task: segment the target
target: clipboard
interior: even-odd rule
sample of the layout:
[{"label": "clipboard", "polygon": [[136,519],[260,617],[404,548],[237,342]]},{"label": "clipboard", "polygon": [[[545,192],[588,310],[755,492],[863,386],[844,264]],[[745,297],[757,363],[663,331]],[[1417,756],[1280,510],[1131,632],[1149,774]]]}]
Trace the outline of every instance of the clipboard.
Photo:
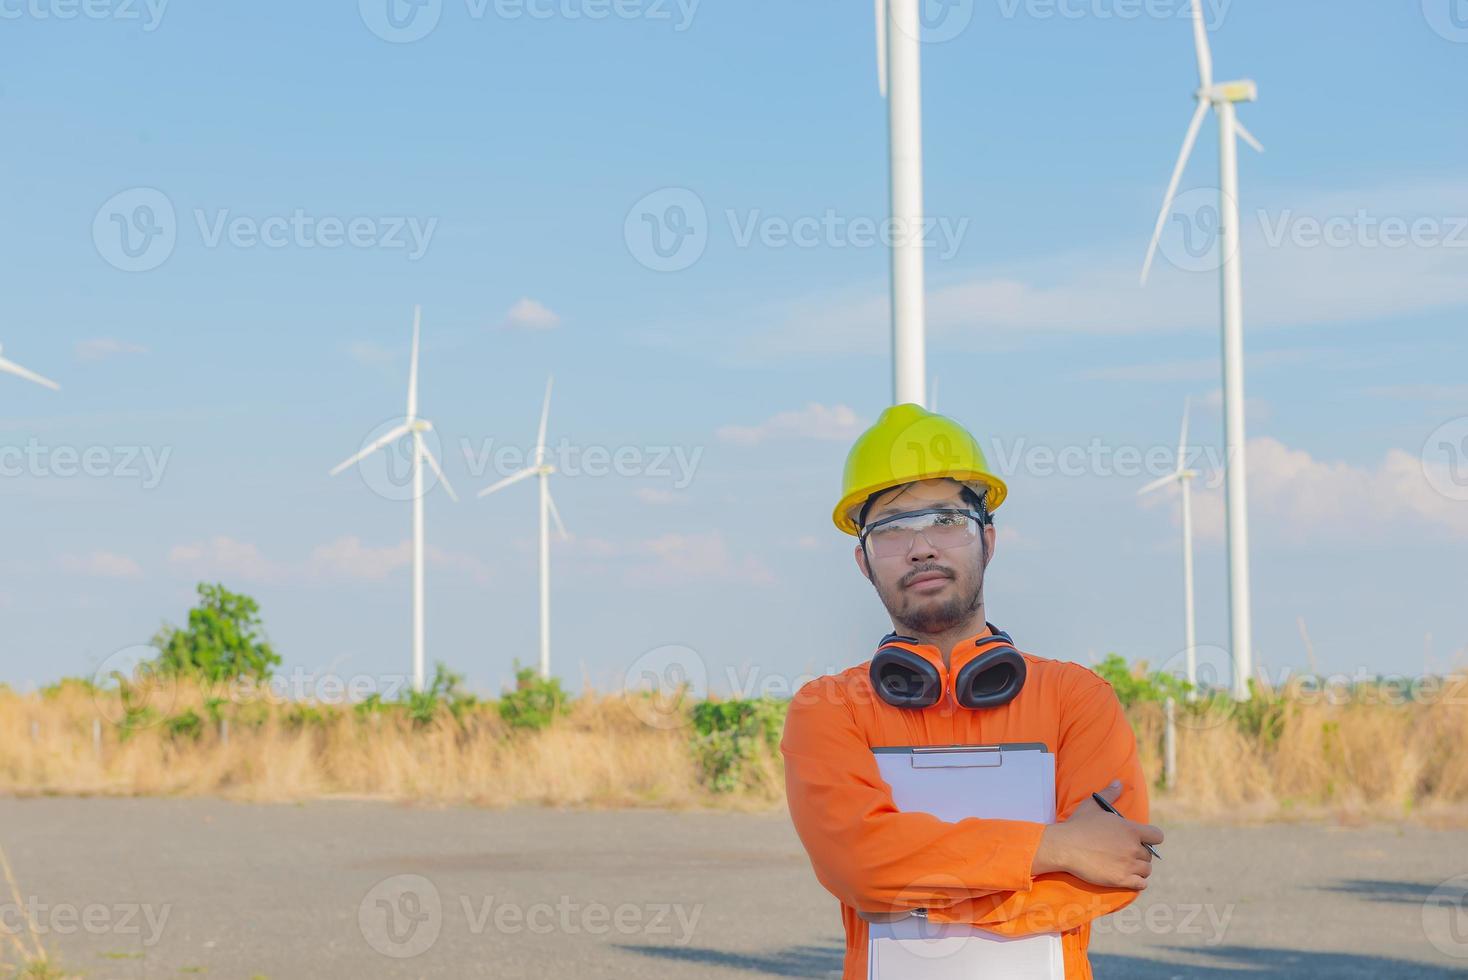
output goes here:
[{"label": "clipboard", "polygon": [[[997,745],[872,747],[881,777],[890,787],[894,804],[902,811],[929,813],[949,823],[972,817],[1029,821],[1048,824],[1055,823],[1055,757],[1044,743],[1005,743]],[[916,914],[893,922],[869,924],[868,980],[1064,980],[1063,950],[1058,932],[1010,938],[960,923],[930,923],[923,914]]]}]

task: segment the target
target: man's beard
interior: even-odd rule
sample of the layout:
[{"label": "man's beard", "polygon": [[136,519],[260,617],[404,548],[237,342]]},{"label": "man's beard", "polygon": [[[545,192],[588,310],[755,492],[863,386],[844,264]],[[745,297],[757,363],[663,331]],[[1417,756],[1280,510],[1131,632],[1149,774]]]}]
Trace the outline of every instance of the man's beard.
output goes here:
[{"label": "man's beard", "polygon": [[[878,588],[878,594],[894,621],[907,631],[923,634],[941,633],[962,623],[983,604],[983,580],[981,572],[967,595],[959,594],[939,602],[925,601],[920,597],[902,596],[903,587],[899,585],[895,606],[893,599]],[[953,581],[957,587],[958,581],[955,577]]]}]

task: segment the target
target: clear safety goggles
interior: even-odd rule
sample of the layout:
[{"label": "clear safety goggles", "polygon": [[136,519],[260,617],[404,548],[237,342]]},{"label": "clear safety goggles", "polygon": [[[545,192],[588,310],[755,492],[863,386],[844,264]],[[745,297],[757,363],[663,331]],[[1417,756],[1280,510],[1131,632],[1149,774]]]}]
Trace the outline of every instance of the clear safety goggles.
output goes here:
[{"label": "clear safety goggles", "polygon": [[891,557],[907,554],[920,534],[928,545],[935,550],[951,550],[969,545],[977,538],[983,525],[983,517],[974,511],[946,508],[936,508],[899,514],[872,522],[861,530],[861,539],[873,557]]}]

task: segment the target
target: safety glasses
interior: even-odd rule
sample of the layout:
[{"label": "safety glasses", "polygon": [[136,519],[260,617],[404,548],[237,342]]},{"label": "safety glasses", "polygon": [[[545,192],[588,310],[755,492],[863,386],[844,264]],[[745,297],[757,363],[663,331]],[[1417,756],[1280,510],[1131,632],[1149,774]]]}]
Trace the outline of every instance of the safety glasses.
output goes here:
[{"label": "safety glasses", "polygon": [[976,539],[982,526],[982,516],[972,511],[948,508],[936,508],[898,514],[873,522],[862,529],[861,539],[873,557],[892,557],[907,554],[919,534],[929,546],[936,550],[949,550],[964,547]]}]

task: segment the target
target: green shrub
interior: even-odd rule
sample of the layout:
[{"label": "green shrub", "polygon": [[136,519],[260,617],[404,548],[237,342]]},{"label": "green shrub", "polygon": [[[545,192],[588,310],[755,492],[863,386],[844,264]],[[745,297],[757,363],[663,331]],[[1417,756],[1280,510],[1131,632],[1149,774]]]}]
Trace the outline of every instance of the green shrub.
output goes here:
[{"label": "green shrub", "polygon": [[1124,708],[1129,708],[1140,702],[1162,702],[1171,697],[1181,702],[1193,687],[1187,681],[1164,672],[1156,671],[1149,672],[1145,661],[1138,662],[1135,669],[1120,655],[1113,653],[1106,656],[1101,663],[1094,667],[1094,672],[1111,684]]},{"label": "green shrub", "polygon": [[541,730],[552,724],[556,718],[569,712],[569,700],[557,678],[542,679],[534,669],[520,666],[518,659],[515,663],[516,675],[516,688],[502,697],[498,703],[499,715],[514,730]]},{"label": "green shrub", "polygon": [[731,792],[748,784],[752,765],[762,749],[769,751],[776,749],[783,729],[788,702],[767,698],[745,700],[703,701],[693,707],[691,718],[694,731],[690,743],[701,783],[717,794]]}]

